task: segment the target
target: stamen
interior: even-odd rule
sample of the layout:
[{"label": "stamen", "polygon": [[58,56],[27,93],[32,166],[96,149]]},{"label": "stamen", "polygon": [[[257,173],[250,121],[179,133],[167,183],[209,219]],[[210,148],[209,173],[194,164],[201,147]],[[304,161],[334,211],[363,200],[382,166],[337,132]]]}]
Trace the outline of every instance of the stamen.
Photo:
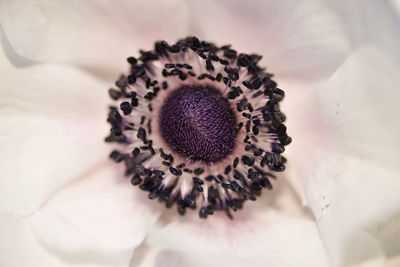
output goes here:
[{"label": "stamen", "polygon": [[228,46],[219,47],[191,36],[172,45],[164,41],[156,42],[154,50],[140,52],[140,58],[129,57],[130,70],[128,75],[121,75],[115,84],[116,88],[109,89],[110,98],[117,103],[110,107],[107,120],[111,127],[110,133],[105,140],[117,144],[109,157],[117,163],[124,162],[126,175],[131,177],[131,184],[149,192],[149,199],[158,199],[169,208],[176,204],[179,214],[184,215],[187,209],[198,209],[200,218],[205,218],[222,209],[232,219],[232,212],[241,209],[245,200],[256,200],[263,188],[272,189],[270,179],[276,177],[271,173],[285,170],[286,157],[280,156],[291,141],[284,124],[286,117],[280,110],[279,103],[284,97],[284,93],[272,79],[273,75],[258,66],[261,55],[239,53]]}]

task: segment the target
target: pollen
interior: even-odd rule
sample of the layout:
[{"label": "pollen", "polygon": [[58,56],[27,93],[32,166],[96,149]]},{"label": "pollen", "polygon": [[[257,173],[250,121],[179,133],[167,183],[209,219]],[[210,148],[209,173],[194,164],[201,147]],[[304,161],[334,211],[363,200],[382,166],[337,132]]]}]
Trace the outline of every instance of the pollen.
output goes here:
[{"label": "pollen", "polygon": [[120,76],[109,93],[113,103],[110,107],[107,120],[111,127],[105,141],[115,144],[109,158],[118,163],[123,163],[126,177],[130,177],[131,184],[147,192],[150,199],[157,199],[168,208],[176,207],[180,215],[185,214],[187,209],[197,210],[200,218],[205,218],[217,211],[223,211],[232,219],[232,213],[243,208],[243,203],[247,200],[256,200],[263,189],[272,189],[271,179],[275,178],[274,172],[284,172],[286,159],[283,155],[285,148],[291,141],[284,124],[286,117],[280,110],[279,104],[284,97],[284,92],[272,79],[273,75],[258,65],[261,55],[239,53],[228,45],[219,47],[212,43],[199,40],[195,37],[188,37],[171,45],[164,41],[155,42],[154,50],[146,51],[141,50],[138,58],[128,57],[129,69],[128,74]]}]

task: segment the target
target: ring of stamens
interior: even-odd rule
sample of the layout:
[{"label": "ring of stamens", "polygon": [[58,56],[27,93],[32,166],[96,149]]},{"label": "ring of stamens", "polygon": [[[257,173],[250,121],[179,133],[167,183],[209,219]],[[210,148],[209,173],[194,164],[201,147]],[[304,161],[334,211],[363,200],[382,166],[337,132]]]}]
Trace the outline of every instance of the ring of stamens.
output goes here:
[{"label": "ring of stamens", "polygon": [[272,74],[266,72],[257,65],[261,57],[257,55],[239,54],[228,46],[218,47],[211,43],[201,42],[195,37],[190,37],[171,45],[163,41],[155,43],[155,49],[151,51],[140,51],[141,55],[138,59],[131,57],[127,59],[131,66],[129,75],[123,75],[116,81],[116,87],[109,90],[110,97],[118,103],[110,107],[108,118],[111,130],[105,141],[119,144],[110,156],[115,162],[124,162],[126,169],[126,175],[131,177],[131,183],[149,192],[149,198],[158,199],[170,207],[176,204],[180,214],[184,214],[187,208],[194,209],[199,206],[199,216],[205,218],[216,210],[224,210],[228,216],[232,218],[231,211],[241,209],[245,200],[255,200],[263,188],[272,189],[270,179],[275,177],[273,172],[284,171],[286,159],[281,155],[291,140],[284,125],[285,115],[279,110],[279,102],[284,98],[284,93],[272,79]]}]

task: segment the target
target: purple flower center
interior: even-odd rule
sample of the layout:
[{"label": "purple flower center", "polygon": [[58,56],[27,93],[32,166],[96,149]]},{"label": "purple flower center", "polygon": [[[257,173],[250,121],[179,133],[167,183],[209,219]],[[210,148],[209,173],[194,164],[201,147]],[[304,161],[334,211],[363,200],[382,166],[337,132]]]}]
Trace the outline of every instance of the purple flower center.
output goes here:
[{"label": "purple flower center", "polygon": [[231,153],[235,145],[236,135],[236,119],[227,99],[223,97],[219,90],[209,86],[184,86],[171,92],[162,106],[160,113],[160,131],[165,141],[173,151],[193,161],[202,161],[208,163],[219,161]]}]

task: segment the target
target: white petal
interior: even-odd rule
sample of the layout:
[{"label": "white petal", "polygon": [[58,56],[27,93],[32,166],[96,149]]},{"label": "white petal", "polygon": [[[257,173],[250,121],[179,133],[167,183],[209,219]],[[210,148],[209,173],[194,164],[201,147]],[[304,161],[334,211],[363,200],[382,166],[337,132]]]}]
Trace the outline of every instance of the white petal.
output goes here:
[{"label": "white petal", "polygon": [[307,216],[307,211],[300,206],[297,199],[283,179],[275,183],[275,189],[270,192],[266,192],[264,197],[254,203],[246,203],[244,210],[234,214],[234,220],[230,220],[221,211],[205,220],[200,220],[196,214],[188,215],[169,223],[159,225],[159,228],[149,232],[148,243],[162,246],[167,249],[197,256],[208,255],[212,257],[217,256],[223,259],[227,257],[234,257],[241,261],[251,260],[260,263],[255,266],[327,266],[327,258],[314,221]]},{"label": "white petal", "polygon": [[286,76],[300,78],[317,78],[330,74],[342,63],[348,50],[348,45],[340,25],[336,18],[327,10],[314,1],[299,1],[295,0],[289,1],[270,0],[266,1],[190,1],[194,22],[192,31],[203,37],[219,43],[230,43],[237,51],[258,53],[264,56],[264,64],[272,72],[280,75],[280,77]]},{"label": "white petal", "polygon": [[154,263],[154,267],[168,267],[172,266],[177,267],[204,267],[202,266],[213,267],[228,266],[233,267],[250,266],[248,267],[259,266],[264,266],[255,259],[241,259],[234,256],[224,256],[212,254],[207,254],[203,253],[199,254],[195,252],[189,253],[181,253],[174,251],[165,250],[158,253],[155,258]]},{"label": "white petal", "polygon": [[391,258],[391,259],[387,261],[385,267],[395,267],[400,266],[400,255],[394,258]]},{"label": "white petal", "polygon": [[365,44],[371,44],[388,54],[390,54],[393,60],[400,64],[400,52],[398,48],[400,45],[400,33],[398,29],[400,26],[400,1],[396,0],[370,1],[355,0],[353,1],[340,0],[336,1],[324,1],[330,8],[334,10],[339,17],[348,38],[354,48]]},{"label": "white petal", "polygon": [[308,190],[309,201],[314,213],[317,218],[322,237],[335,267],[347,264],[354,264],[365,261],[384,261],[385,257],[391,257],[400,253],[399,246],[400,219],[398,215],[400,211],[400,198],[398,194],[399,182],[396,174],[366,163],[359,159],[349,158],[344,155],[339,155],[337,159],[332,158],[325,160],[331,164],[320,169],[313,178],[321,184],[310,186]]},{"label": "white petal", "polygon": [[66,261],[70,261],[79,256],[81,262],[128,265],[135,247],[143,241],[148,229],[154,224],[160,213],[161,205],[147,199],[146,195],[131,185],[129,179],[124,179],[114,163],[106,163],[92,174],[58,193],[43,206],[33,217],[33,230],[40,241],[46,248]]},{"label": "white petal", "polygon": [[152,246],[148,245],[145,241],[140,246],[136,248],[131,261],[129,267],[148,267],[150,266],[154,267],[155,265],[155,260],[157,256],[162,250],[160,247],[156,246]]},{"label": "white petal", "polygon": [[184,37],[187,32],[187,10],[185,2],[180,0],[164,1],[158,0],[151,3],[140,1],[113,1],[99,0],[83,1],[15,0],[1,1],[0,10],[0,15],[2,27],[16,52],[33,60],[46,61],[65,61],[79,64],[109,75],[110,72],[116,75],[127,66],[125,60],[128,56],[137,54],[139,48],[152,49],[154,40],[165,39],[169,41]]},{"label": "white petal", "polygon": [[400,18],[400,1],[398,0],[389,0],[389,1],[392,5],[396,11]]},{"label": "white petal", "polygon": [[[400,81],[398,74],[399,68],[373,48],[364,47],[353,53],[331,78],[328,84],[312,84],[288,83],[283,86],[289,89],[284,104],[284,109],[288,117],[287,126],[295,141],[288,147],[287,152],[290,159],[288,169],[290,179],[297,184],[296,188],[297,192],[303,192],[307,185],[307,177],[313,174],[314,169],[325,162],[322,160],[334,151],[341,153],[347,153],[367,161],[387,168],[398,169],[399,152],[395,148],[400,146],[400,127],[394,123],[399,110],[396,99],[400,98],[400,92],[395,87]],[[308,151],[307,156],[304,156],[304,151]],[[301,194],[304,200],[304,194]]]},{"label": "white petal", "polygon": [[396,123],[400,109],[398,103],[400,92],[397,86],[400,82],[399,72],[400,68],[393,64],[383,55],[371,48],[361,48],[334,74],[325,90],[321,90],[319,96],[322,111],[325,119],[330,127],[329,129],[336,140],[335,145],[339,151],[352,155],[365,160],[369,163],[385,167],[400,169],[398,164],[400,157],[399,146],[400,126]]},{"label": "white petal", "polygon": [[[32,232],[29,218],[20,217],[5,213],[0,213],[0,248],[1,252],[0,262],[0,266],[15,267],[20,266],[41,267],[45,266],[62,267],[70,267],[71,263],[64,262],[47,252],[38,242]],[[86,264],[81,262],[80,263],[78,257],[73,264],[74,267],[94,267],[105,266],[101,265]],[[108,265],[106,266],[110,267],[112,266]]]},{"label": "white petal", "polygon": [[400,81],[398,67],[377,51],[367,47],[356,51],[332,77],[327,85],[314,92],[310,91],[296,111],[289,114],[288,128],[293,130],[294,142],[288,149],[289,167],[289,176],[291,180],[297,180],[297,190],[310,205],[317,220],[324,242],[335,265],[354,264],[368,260],[383,262],[385,257],[391,257],[400,253],[399,247],[400,203],[398,172],[400,127],[396,123],[399,109],[397,104],[400,94],[396,87]]},{"label": "white petal", "polygon": [[[2,126],[0,132],[1,159],[0,196],[0,210],[21,214],[27,214],[35,211],[50,194],[64,184],[89,170],[108,154],[107,149],[103,143],[104,136],[107,132],[104,118],[106,113],[106,86],[85,73],[69,67],[58,65],[36,65],[21,67],[14,66],[3,53],[5,46],[0,52],[0,70],[4,79],[0,80],[1,95],[0,100],[0,121]],[[17,59],[11,55],[12,60]]]}]

